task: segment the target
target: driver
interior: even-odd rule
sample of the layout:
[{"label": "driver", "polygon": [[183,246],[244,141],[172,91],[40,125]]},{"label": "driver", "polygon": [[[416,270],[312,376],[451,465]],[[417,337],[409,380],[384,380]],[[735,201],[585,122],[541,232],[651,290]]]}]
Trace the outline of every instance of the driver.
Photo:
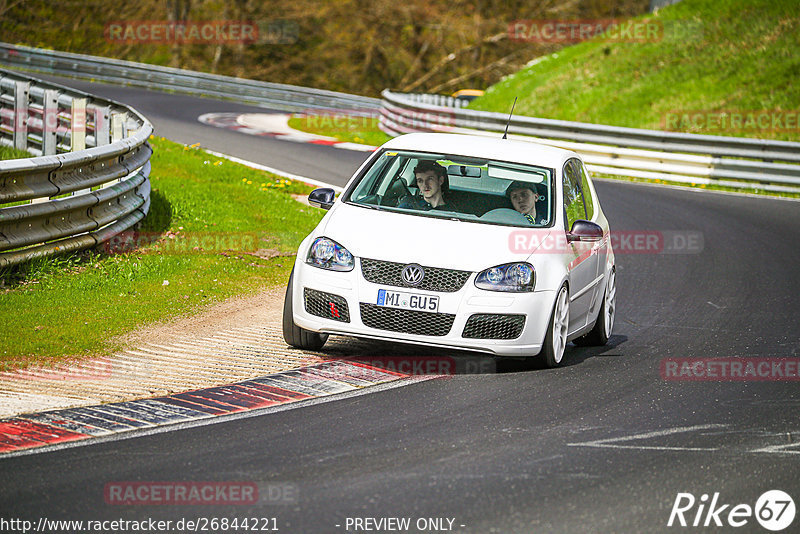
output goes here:
[{"label": "driver", "polygon": [[510,200],[515,210],[522,214],[532,225],[545,225],[547,221],[544,216],[538,216],[536,209],[536,204],[537,200],[542,200],[545,196],[539,194],[535,184],[531,182],[519,181],[515,181],[510,184],[506,190],[506,195]]},{"label": "driver", "polygon": [[406,196],[399,201],[398,207],[424,210],[439,209],[452,211],[457,209],[452,202],[448,202],[447,196],[448,188],[446,168],[435,161],[429,160],[423,160],[418,163],[414,170],[415,179],[420,195]]}]

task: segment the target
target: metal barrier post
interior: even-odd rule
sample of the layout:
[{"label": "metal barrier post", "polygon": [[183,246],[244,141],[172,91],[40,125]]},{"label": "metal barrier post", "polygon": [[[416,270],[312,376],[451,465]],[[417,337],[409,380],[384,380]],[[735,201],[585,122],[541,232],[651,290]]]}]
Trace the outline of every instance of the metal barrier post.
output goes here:
[{"label": "metal barrier post", "polygon": [[72,100],[71,111],[71,152],[83,150],[86,148],[86,109],[87,99],[83,98],[76,98]]},{"label": "metal barrier post", "polygon": [[30,82],[16,81],[14,88],[14,115],[12,123],[13,131],[13,145],[15,149],[23,150],[27,150],[28,118],[28,112],[30,88]]},{"label": "metal barrier post", "polygon": [[[86,131],[87,119],[86,114],[87,102],[87,98],[76,98],[72,100],[71,111],[71,152],[86,150]],[[91,193],[91,188],[76,191],[71,194],[74,196]]]},{"label": "metal barrier post", "polygon": [[101,146],[109,144],[111,141],[110,122],[109,124],[110,112],[110,108],[107,106],[103,107],[93,106],[91,108],[93,112],[94,122],[95,146]]},{"label": "metal barrier post", "polygon": [[112,143],[123,139],[123,123],[126,119],[126,114],[118,113],[116,112],[111,115],[111,131],[110,129],[111,139]]},{"label": "metal barrier post", "polygon": [[57,151],[58,106],[58,101],[59,91],[47,88],[44,92],[42,119],[42,155],[55,155]]}]

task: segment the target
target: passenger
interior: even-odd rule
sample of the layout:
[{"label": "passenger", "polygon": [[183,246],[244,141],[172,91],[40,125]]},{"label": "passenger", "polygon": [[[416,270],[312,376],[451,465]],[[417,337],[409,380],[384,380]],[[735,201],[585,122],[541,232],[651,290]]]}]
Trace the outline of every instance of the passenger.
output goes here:
[{"label": "passenger", "polygon": [[515,210],[522,214],[532,225],[543,225],[547,224],[546,218],[537,214],[536,205],[537,200],[542,200],[544,197],[538,193],[536,184],[531,182],[519,181],[515,181],[510,184],[506,190],[506,195],[510,200]]},{"label": "passenger", "polygon": [[418,163],[414,170],[417,187],[419,188],[419,195],[407,196],[398,201],[398,207],[423,210],[438,209],[452,211],[458,211],[456,206],[448,200],[447,195],[449,193],[447,173],[446,168],[433,160],[423,160]]}]

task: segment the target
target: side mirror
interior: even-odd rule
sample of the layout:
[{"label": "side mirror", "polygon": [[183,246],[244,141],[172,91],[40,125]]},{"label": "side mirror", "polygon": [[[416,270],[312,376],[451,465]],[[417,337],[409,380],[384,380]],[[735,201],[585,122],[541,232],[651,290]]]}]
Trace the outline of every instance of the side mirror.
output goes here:
[{"label": "side mirror", "polygon": [[330,188],[319,188],[314,190],[309,194],[308,199],[309,204],[327,210],[331,208],[335,200],[335,191]]},{"label": "side mirror", "polygon": [[601,240],[603,237],[603,231],[601,226],[595,223],[585,220],[578,219],[573,224],[571,230],[567,234],[567,241],[570,242],[578,241],[585,242],[595,242]]}]

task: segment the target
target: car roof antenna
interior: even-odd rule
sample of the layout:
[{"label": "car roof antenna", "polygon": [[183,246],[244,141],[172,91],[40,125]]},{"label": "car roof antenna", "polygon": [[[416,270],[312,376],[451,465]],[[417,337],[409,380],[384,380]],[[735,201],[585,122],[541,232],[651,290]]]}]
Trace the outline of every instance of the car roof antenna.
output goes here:
[{"label": "car roof antenna", "polygon": [[509,125],[517,99],[517,97],[515,97],[515,99],[512,105],[511,112],[510,112],[502,139],[507,139],[507,134]]}]

